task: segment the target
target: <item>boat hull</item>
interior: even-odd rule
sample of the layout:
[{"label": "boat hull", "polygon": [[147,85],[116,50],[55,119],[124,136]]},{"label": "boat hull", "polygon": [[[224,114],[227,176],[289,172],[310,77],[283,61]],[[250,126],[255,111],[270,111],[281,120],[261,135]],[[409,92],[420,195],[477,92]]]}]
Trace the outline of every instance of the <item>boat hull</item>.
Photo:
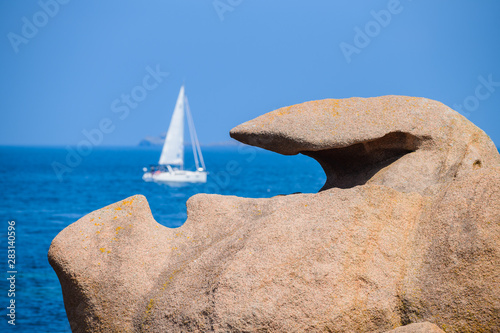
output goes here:
[{"label": "boat hull", "polygon": [[148,172],[144,173],[143,180],[148,182],[167,183],[175,184],[190,183],[206,183],[207,179],[207,171],[197,171],[177,170],[172,171],[157,171],[152,173]]}]

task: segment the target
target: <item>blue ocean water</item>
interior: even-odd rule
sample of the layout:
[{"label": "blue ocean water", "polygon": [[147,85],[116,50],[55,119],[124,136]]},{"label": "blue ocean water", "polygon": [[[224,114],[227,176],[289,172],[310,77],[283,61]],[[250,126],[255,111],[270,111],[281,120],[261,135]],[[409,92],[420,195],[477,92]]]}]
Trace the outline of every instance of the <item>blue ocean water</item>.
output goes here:
[{"label": "blue ocean water", "polygon": [[[59,179],[53,169],[52,162],[66,163],[68,151],[64,148],[16,147],[0,147],[0,226],[2,262],[4,277],[0,284],[0,332],[71,332],[65,313],[61,289],[56,275],[48,263],[47,254],[52,239],[63,229],[83,216],[97,209],[135,194],[144,194],[148,200],[156,221],[168,227],[180,227],[186,218],[185,203],[189,197],[197,193],[213,193],[258,198],[298,192],[308,193],[317,192],[325,182],[325,175],[317,162],[305,156],[284,156],[248,146],[203,149],[207,169],[210,173],[206,184],[181,187],[171,187],[142,181],[142,168],[158,161],[160,148],[96,148]],[[15,303],[16,315],[15,326],[8,324],[9,289],[7,253],[8,241],[8,220],[16,223]],[[192,166],[189,149],[186,153],[187,168]]]}]

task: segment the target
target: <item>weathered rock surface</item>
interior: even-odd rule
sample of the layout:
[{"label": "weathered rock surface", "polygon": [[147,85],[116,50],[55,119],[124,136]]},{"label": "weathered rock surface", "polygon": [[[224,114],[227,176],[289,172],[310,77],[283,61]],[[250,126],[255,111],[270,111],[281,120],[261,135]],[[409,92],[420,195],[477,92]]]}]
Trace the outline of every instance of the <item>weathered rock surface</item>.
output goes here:
[{"label": "weathered rock surface", "polygon": [[423,322],[425,323],[416,323],[405,326],[399,327],[393,330],[388,331],[385,333],[444,333],[444,331],[440,329],[440,328],[433,324],[428,322]]},{"label": "weathered rock surface", "polygon": [[458,113],[441,103],[428,99],[403,96],[383,96],[371,98],[332,99],[313,101],[279,109],[242,124],[231,130],[230,135],[239,141],[287,155],[302,153],[316,159],[322,166],[327,176],[327,180],[323,190],[334,187],[347,188],[367,183],[384,185],[405,192],[415,191],[421,193],[435,188],[431,185],[440,184],[465,175],[477,167],[488,167],[500,163],[497,149],[486,134]]},{"label": "weathered rock surface", "polygon": [[[287,154],[302,152],[317,158],[314,152],[329,151],[357,145],[362,148],[348,149],[340,154],[333,152],[322,163],[332,163],[331,156],[342,156],[347,162],[342,167],[349,168],[351,162],[365,158],[386,165],[370,176],[355,176],[356,164],[349,178],[369,179],[358,186],[331,187],[337,177],[318,194],[299,194],[262,199],[200,194],[190,198],[187,204],[188,219],[180,229],[168,229],[155,222],[144,196],[135,196],[93,212],[66,228],[54,239],[49,252],[49,260],[61,281],[67,314],[74,332],[384,332],[397,328],[394,332],[439,332],[433,323],[447,332],[492,332],[500,330],[500,158],[486,135],[463,118],[437,102],[408,98],[407,106],[400,97],[384,97],[388,113],[414,119],[413,126],[405,120],[389,122],[386,129],[374,118],[371,123],[365,108],[375,109],[380,100],[347,102],[351,114],[363,114],[366,129],[359,125],[361,115],[354,117],[352,125],[344,115],[343,126],[352,136],[330,132],[325,124],[334,124],[325,113],[320,120],[301,116],[297,105],[281,115],[277,112],[267,123],[257,119],[231,131],[236,138]],[[414,139],[424,140],[414,151],[398,156],[401,147]],[[441,119],[442,134],[431,121],[427,131],[418,126],[425,126],[425,119]],[[308,111],[322,115],[311,102],[306,104]],[[390,108],[406,108],[404,113]],[[403,170],[417,178],[406,177]],[[318,107],[330,102],[319,101]],[[361,132],[356,134],[356,123]]]}]

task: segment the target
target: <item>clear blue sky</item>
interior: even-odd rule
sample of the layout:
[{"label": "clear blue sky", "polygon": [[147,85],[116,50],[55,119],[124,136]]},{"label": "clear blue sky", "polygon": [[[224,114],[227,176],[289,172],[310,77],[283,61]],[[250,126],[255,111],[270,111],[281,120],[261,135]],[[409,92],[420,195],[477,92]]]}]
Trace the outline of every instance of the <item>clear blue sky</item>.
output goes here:
[{"label": "clear blue sky", "polygon": [[[275,0],[219,0],[202,0],[96,1],[66,0],[56,8],[53,0],[41,0],[45,13],[38,1],[2,1],[0,5],[0,78],[1,94],[0,145],[75,145],[84,138],[82,130],[90,131],[106,118],[112,122],[113,130],[103,136],[102,145],[135,145],[144,137],[166,131],[180,85],[185,82],[200,141],[206,143],[229,140],[228,130],[240,123],[280,107],[317,99],[378,96],[390,94],[420,96],[438,100],[450,106],[465,104],[464,113],[499,145],[500,137],[500,1],[416,0],[387,1]],[[125,114],[122,94],[131,94],[132,90],[141,101]],[[158,84],[150,77],[146,79],[147,91],[143,87],[148,68],[170,73]],[[369,41],[358,35],[358,29],[369,33]]]}]

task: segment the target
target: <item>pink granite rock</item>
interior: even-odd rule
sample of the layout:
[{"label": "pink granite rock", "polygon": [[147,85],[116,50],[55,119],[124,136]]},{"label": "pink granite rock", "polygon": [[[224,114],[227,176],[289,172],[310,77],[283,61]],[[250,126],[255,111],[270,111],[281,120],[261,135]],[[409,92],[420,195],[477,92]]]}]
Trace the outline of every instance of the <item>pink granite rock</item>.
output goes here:
[{"label": "pink granite rock", "polygon": [[500,330],[500,158],[492,142],[484,133],[455,112],[432,100],[392,97],[312,102],[276,111],[234,129],[231,135],[243,141],[286,154],[305,153],[321,161],[329,177],[324,190],[316,194],[299,194],[262,199],[200,194],[190,198],[187,204],[188,220],[179,229],[168,229],[155,222],[144,197],[135,196],[93,212],[63,230],[52,242],[48,257],[61,282],[68,317],[74,332],[385,332],[401,326],[401,332],[438,332],[431,322],[448,332],[492,332]]},{"label": "pink granite rock", "polygon": [[334,187],[347,188],[367,183],[384,185],[405,192],[413,191],[421,193],[432,192],[436,184],[441,184],[466,174],[479,167],[488,167],[500,163],[498,152],[494,144],[485,133],[459,114],[443,104],[429,99],[403,96],[383,96],[371,98],[330,99],[308,102],[276,110],[244,123],[231,130],[231,136],[242,142],[287,155],[292,155],[300,153],[313,157],[321,164],[327,176],[327,180],[323,190]]},{"label": "pink granite rock", "polygon": [[416,323],[404,326],[399,327],[393,330],[388,331],[385,333],[444,333],[444,331],[440,329],[440,328],[433,324],[428,322],[423,322],[425,323]]}]

